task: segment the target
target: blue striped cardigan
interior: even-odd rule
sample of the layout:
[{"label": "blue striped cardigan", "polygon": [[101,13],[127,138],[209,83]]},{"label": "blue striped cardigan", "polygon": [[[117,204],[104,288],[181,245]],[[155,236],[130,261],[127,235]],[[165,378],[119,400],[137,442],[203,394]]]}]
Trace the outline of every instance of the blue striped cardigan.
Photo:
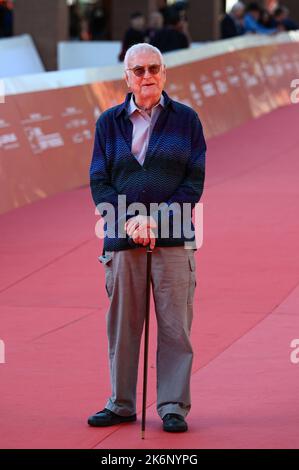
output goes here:
[{"label": "blue striped cardigan", "polygon": [[[179,204],[190,203],[193,208],[200,199],[203,191],[205,175],[205,162],[206,146],[201,123],[197,114],[191,107],[173,100],[163,91],[165,103],[152,132],[143,166],[139,163],[131,151],[132,134],[133,126],[128,116],[127,109],[132,93],[128,93],[124,102],[107,110],[101,114],[96,124],[93,153],[90,168],[90,184],[92,196],[96,207],[100,204],[109,202],[115,208],[116,218],[115,226],[116,238],[108,231],[105,235],[103,252],[123,250],[132,248],[127,236],[118,236],[118,224],[122,227],[127,219],[136,214],[120,214],[118,206],[118,195],[126,195],[126,210],[132,202],[142,202],[145,206],[149,215],[150,203],[165,203],[164,208],[175,202]],[[172,211],[169,212],[170,233],[168,238],[160,237],[161,211],[153,214],[159,224],[159,229],[157,235],[156,246],[178,246],[195,238],[186,238],[183,233],[179,238],[172,236]],[[101,207],[100,213],[106,221],[105,214]]]}]

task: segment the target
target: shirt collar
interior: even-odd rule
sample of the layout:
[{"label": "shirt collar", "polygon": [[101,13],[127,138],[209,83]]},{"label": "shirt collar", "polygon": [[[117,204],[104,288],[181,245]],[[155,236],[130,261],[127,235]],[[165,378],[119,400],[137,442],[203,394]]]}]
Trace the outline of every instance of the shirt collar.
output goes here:
[{"label": "shirt collar", "polygon": [[[131,99],[132,93],[133,92],[128,92],[130,93],[127,93],[125,101],[122,103],[117,107],[116,116],[117,118],[124,110],[127,114],[127,110]],[[166,108],[170,105],[174,111],[176,111],[176,107],[175,103],[167,94],[163,89],[161,96],[163,95],[164,102],[162,107]]]},{"label": "shirt collar", "polygon": [[[136,105],[133,93],[132,92],[131,96],[127,109],[127,110],[129,116],[133,114],[136,110],[140,112],[140,108]],[[165,107],[164,106],[164,98],[163,94],[161,94],[159,102],[151,109],[153,109],[159,106]]]}]

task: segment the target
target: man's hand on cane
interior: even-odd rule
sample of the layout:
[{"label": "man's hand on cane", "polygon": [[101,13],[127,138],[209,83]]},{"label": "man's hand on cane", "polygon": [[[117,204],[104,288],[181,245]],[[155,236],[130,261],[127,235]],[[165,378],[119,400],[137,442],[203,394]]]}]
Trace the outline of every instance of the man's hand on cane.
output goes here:
[{"label": "man's hand on cane", "polygon": [[157,223],[152,216],[146,217],[148,216],[139,215],[131,218],[127,221],[125,225],[125,229],[128,235],[132,237],[133,241],[137,244],[140,244],[144,246],[148,245],[150,242],[150,249],[154,249],[155,246],[156,236],[153,230],[157,227]]}]

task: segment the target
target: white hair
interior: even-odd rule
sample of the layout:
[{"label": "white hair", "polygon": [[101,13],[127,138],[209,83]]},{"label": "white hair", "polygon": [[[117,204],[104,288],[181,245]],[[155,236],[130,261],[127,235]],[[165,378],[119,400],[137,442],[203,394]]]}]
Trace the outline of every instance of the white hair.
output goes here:
[{"label": "white hair", "polygon": [[140,52],[150,52],[154,53],[158,56],[160,60],[162,65],[164,65],[164,62],[163,57],[159,49],[147,43],[139,43],[130,47],[127,51],[124,58],[124,64],[125,68],[128,68],[128,63],[130,58],[134,55]]},{"label": "white hair", "polygon": [[239,1],[237,2],[233,5],[231,9],[231,13],[233,13],[240,10],[244,10],[245,8],[245,6],[243,2]]}]

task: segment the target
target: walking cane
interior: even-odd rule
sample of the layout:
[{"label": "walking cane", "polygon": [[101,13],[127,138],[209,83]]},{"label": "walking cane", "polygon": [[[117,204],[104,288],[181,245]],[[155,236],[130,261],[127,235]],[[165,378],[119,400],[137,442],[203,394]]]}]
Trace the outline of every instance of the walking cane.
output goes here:
[{"label": "walking cane", "polygon": [[[144,439],[146,418],[146,404],[147,390],[148,356],[149,328],[150,310],[150,303],[151,281],[151,268],[152,254],[152,250],[149,243],[146,248],[146,286],[146,304],[144,336],[144,358],[143,381],[143,392],[142,413],[141,434],[141,438]],[[133,241],[132,237],[129,237],[128,242],[132,247],[136,248],[137,244]]]},{"label": "walking cane", "polygon": [[143,394],[142,413],[141,434],[141,438],[144,439],[145,432],[146,416],[146,409],[147,387],[148,363],[148,354],[149,332],[150,308],[151,277],[151,270],[152,250],[148,244],[146,252],[147,256],[146,269],[146,312],[145,319],[144,342],[144,359],[143,382]]}]

